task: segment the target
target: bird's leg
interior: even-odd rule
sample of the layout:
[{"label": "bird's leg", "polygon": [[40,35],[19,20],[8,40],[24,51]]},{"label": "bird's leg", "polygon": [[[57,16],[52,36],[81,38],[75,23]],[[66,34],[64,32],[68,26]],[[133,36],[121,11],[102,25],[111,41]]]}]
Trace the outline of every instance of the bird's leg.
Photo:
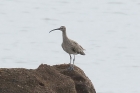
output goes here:
[{"label": "bird's leg", "polygon": [[70,53],[69,56],[70,54],[70,68],[69,66],[68,70],[73,70],[73,67],[71,63],[72,58]]},{"label": "bird's leg", "polygon": [[70,57],[70,68],[71,66],[71,60],[72,58],[70,54],[69,53]]},{"label": "bird's leg", "polygon": [[69,66],[68,70],[72,70],[71,60],[72,58],[70,54],[69,53],[70,57],[70,68]]},{"label": "bird's leg", "polygon": [[74,70],[74,66],[75,56],[74,54],[73,64],[73,68]]}]

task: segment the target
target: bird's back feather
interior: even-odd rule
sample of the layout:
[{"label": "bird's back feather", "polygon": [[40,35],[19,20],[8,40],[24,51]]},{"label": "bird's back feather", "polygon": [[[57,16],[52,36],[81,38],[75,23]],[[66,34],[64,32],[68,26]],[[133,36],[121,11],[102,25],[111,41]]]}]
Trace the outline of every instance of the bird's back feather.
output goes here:
[{"label": "bird's back feather", "polygon": [[73,40],[70,40],[70,41],[72,45],[72,49],[75,53],[83,55],[84,55],[86,54],[82,51],[86,49],[83,49],[83,47]]}]

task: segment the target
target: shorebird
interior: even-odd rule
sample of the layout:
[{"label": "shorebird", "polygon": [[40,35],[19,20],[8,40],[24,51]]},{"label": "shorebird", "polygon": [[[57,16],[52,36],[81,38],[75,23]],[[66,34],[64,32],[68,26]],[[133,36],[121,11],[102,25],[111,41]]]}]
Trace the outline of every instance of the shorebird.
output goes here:
[{"label": "shorebird", "polygon": [[[74,66],[75,56],[77,54],[85,55],[86,54],[82,51],[86,49],[83,49],[83,47],[73,40],[69,39],[67,36],[66,31],[66,27],[64,26],[59,27],[61,28],[54,29],[49,32],[49,33],[53,31],[58,30],[62,31],[63,40],[62,45],[63,50],[69,54],[70,58],[70,67],[67,69],[72,70],[74,70]],[[73,64],[72,66],[71,61],[72,59],[71,54],[75,55],[74,56],[73,60]]]}]

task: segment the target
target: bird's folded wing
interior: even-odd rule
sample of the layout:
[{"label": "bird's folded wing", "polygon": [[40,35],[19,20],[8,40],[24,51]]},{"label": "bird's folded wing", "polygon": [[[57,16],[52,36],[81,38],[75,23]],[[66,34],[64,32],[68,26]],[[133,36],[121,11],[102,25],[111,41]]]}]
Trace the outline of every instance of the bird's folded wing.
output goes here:
[{"label": "bird's folded wing", "polygon": [[72,40],[72,47],[73,51],[79,53],[83,51],[84,50],[86,49],[82,49],[84,48],[76,42]]}]

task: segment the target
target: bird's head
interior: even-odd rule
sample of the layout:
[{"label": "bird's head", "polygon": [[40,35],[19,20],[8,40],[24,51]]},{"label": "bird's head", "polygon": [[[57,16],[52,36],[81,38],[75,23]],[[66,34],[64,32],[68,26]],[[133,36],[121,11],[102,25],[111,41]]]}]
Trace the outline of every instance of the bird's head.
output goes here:
[{"label": "bird's head", "polygon": [[64,26],[59,27],[61,28],[54,29],[49,32],[49,33],[56,30],[59,30],[63,32],[64,31],[66,31],[66,27]]}]

